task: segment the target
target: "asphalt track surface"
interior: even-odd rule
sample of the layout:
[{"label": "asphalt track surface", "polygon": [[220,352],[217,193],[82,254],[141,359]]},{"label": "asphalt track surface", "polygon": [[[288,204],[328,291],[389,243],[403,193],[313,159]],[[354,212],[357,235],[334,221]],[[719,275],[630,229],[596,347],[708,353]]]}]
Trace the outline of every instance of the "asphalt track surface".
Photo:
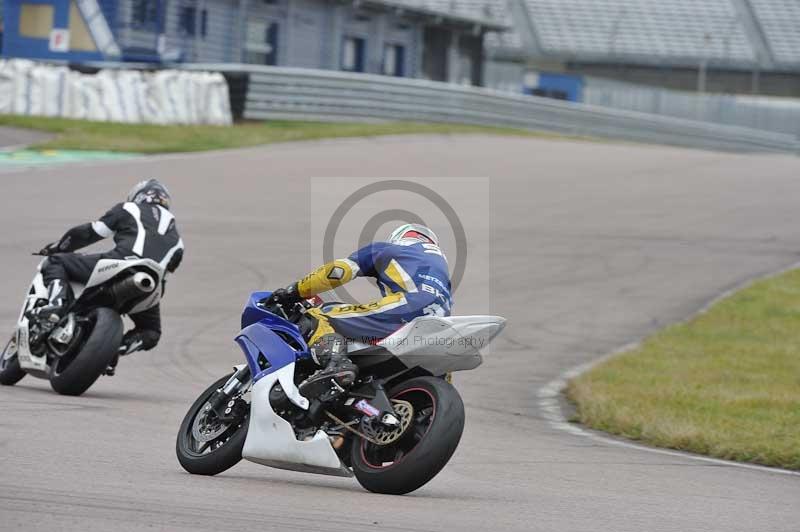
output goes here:
[{"label": "asphalt track surface", "polygon": [[[123,360],[116,378],[104,378],[80,399],[56,396],[45,382],[28,377],[13,388],[0,388],[0,530],[455,530],[459,531],[800,531],[800,478],[617,447],[555,430],[537,409],[537,390],[564,370],[597,357],[693,312],[711,297],[748,278],[785,267],[797,260],[800,249],[800,159],[787,156],[738,155],[644,146],[471,136],[399,138],[296,144],[218,153],[2,173],[0,319],[10,327],[36,262],[28,253],[118,200],[136,176],[149,175],[167,180],[175,197],[175,208],[187,245],[187,262],[168,288],[165,306],[166,335],[157,350]],[[511,322],[481,369],[456,376],[467,407],[467,428],[458,451],[444,471],[423,489],[402,498],[365,493],[354,480],[281,472],[246,462],[213,479],[183,473],[174,456],[174,437],[185,410],[199,392],[241,358],[232,340],[246,294],[255,288],[281,285],[308,269],[307,227],[303,220],[310,175],[386,177],[425,176],[488,176],[492,178],[493,257],[490,263],[494,311]]]},{"label": "asphalt track surface", "polygon": [[54,136],[51,134],[25,129],[10,127],[0,126],[0,150],[17,148],[36,143],[45,141]]}]

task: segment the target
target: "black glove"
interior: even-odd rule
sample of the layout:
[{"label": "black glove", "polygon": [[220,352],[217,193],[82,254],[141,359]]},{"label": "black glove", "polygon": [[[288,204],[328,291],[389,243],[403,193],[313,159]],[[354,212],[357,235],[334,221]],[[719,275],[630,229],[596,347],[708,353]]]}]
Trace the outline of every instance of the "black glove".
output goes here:
[{"label": "black glove", "polygon": [[118,351],[119,355],[122,356],[130,354],[140,350],[146,351],[154,348],[157,344],[161,334],[155,331],[134,329],[126,332]]},{"label": "black glove", "polygon": [[54,242],[49,244],[48,244],[39,251],[37,255],[45,256],[49,256],[60,252],[59,246],[61,242]]},{"label": "black glove", "polygon": [[298,302],[303,299],[298,292],[297,283],[293,283],[293,284],[285,288],[276,289],[268,299],[267,297],[267,303],[274,304],[279,304],[283,306],[288,306]]}]

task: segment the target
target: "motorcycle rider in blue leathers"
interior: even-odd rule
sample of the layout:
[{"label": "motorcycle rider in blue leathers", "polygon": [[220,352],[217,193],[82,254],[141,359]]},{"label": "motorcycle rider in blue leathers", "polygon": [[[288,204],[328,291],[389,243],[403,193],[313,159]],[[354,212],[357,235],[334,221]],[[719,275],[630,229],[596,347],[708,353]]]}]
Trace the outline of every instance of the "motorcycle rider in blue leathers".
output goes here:
[{"label": "motorcycle rider in blue leathers", "polygon": [[417,224],[404,224],[392,232],[387,242],[374,242],[358,250],[345,259],[337,259],[318,268],[287,288],[275,290],[266,302],[289,305],[342,285],[359,276],[375,277],[382,297],[364,304],[337,304],[308,310],[305,315],[312,318],[314,325],[305,332],[313,360],[322,368],[300,384],[299,389],[304,396],[330,402],[353,384],[359,369],[346,355],[346,339],[367,343],[374,343],[390,335],[409,321],[424,315],[449,316],[451,312],[451,286],[447,262],[438,244],[438,238],[430,228]]}]

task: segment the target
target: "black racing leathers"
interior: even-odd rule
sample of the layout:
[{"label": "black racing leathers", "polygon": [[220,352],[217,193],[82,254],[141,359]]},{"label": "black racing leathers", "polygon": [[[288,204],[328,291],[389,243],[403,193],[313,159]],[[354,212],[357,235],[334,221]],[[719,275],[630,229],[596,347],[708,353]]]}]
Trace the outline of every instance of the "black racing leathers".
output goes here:
[{"label": "black racing leathers", "polygon": [[[159,263],[169,272],[174,272],[181,263],[184,247],[176,226],[175,219],[170,211],[156,204],[139,204],[128,202],[115,205],[97,221],[76,226],[69,230],[55,245],[48,248],[58,250],[56,254],[49,256],[42,269],[44,282],[49,285],[59,279],[64,286],[69,286],[69,280],[86,284],[100,259],[121,259],[132,256],[151,259]],[[156,305],[142,312],[130,315],[136,327],[125,335],[128,344],[144,350],[151,349],[158,343],[161,333],[160,306]],[[71,252],[97,242],[112,235],[116,244],[113,250],[104,253],[85,255]]]}]

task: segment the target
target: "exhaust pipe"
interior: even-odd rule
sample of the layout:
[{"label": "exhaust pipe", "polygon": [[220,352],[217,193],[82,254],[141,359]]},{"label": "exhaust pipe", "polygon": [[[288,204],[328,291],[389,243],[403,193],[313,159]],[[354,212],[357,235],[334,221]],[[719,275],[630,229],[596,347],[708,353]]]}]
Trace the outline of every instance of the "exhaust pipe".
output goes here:
[{"label": "exhaust pipe", "polygon": [[155,288],[155,281],[149,274],[142,272],[137,272],[133,277],[133,282],[137,289],[144,293],[148,293],[152,292]]},{"label": "exhaust pipe", "polygon": [[156,283],[152,276],[144,272],[139,272],[118,282],[111,286],[111,291],[116,301],[120,302],[124,302],[139,296],[150,293],[156,289]]}]

